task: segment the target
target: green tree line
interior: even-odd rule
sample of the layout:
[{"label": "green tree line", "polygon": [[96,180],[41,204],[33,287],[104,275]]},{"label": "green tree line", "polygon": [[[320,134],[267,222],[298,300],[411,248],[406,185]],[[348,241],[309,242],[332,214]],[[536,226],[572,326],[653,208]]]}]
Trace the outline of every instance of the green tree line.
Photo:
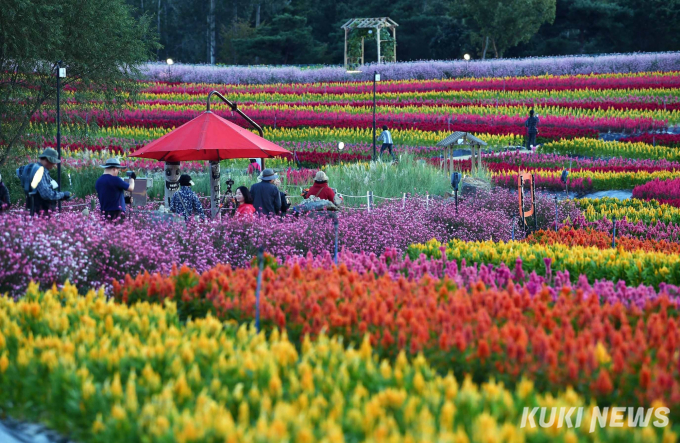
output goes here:
[{"label": "green tree line", "polygon": [[[397,59],[401,61],[427,59],[455,59],[468,52],[475,58],[511,57],[644,51],[680,50],[680,29],[675,25],[680,18],[680,0],[342,0],[125,0],[135,8],[137,14],[150,16],[162,47],[155,52],[159,61],[168,58],[187,63],[264,64],[339,64],[343,61],[344,33],[340,26],[349,19],[355,17],[389,17],[397,22]],[[374,60],[376,55],[375,45],[366,44],[366,61]]]}]

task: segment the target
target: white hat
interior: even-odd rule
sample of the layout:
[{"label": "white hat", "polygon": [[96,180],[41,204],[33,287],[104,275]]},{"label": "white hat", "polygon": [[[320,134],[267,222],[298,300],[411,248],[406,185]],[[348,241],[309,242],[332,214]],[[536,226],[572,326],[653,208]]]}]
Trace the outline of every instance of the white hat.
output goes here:
[{"label": "white hat", "polygon": [[315,176],[314,180],[318,182],[328,181],[328,177],[325,173],[324,171],[318,171],[316,175]]}]

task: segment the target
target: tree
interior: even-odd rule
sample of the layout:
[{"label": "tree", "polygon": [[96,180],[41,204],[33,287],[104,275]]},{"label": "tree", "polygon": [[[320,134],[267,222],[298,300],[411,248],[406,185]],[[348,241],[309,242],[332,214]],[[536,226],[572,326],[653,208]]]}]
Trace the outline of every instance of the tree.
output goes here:
[{"label": "tree", "polygon": [[307,26],[305,17],[294,15],[290,12],[286,12],[273,18],[270,24],[265,24],[258,28],[253,37],[246,39],[234,39],[233,44],[240,54],[248,54],[252,57],[258,56],[261,62],[267,64],[314,64],[323,59],[326,47],[314,39],[311,33],[311,27]]},{"label": "tree", "polygon": [[521,43],[529,41],[543,23],[551,23],[555,20],[556,0],[467,0],[463,3],[469,16],[477,27],[476,38],[477,42],[482,44],[482,53],[485,57],[490,43],[496,58],[502,57],[504,51]]},{"label": "tree", "polygon": [[114,109],[123,104],[134,90],[138,64],[148,61],[157,45],[155,37],[149,33],[149,19],[145,17],[136,20],[132,17],[130,7],[121,0],[5,0],[0,11],[0,165],[6,161],[10,153],[27,131],[31,117],[56,96],[56,61],[62,61],[62,67],[67,68],[67,78],[62,82],[63,86],[84,94],[95,92]]}]

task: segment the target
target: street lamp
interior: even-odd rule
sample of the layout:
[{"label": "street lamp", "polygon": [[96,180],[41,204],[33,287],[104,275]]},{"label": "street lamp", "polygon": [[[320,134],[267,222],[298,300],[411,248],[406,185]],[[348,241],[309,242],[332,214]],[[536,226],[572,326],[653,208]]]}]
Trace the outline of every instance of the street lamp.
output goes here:
[{"label": "street lamp", "polygon": [[[62,60],[57,62],[57,100],[56,109],[57,113],[56,117],[57,129],[57,149],[58,157],[61,161],[61,142],[60,121],[60,98],[61,78],[66,78],[66,69],[61,67]],[[61,162],[57,163],[57,176],[58,192],[61,192]],[[58,200],[58,208],[61,212],[61,200]]]},{"label": "street lamp", "polygon": [[471,57],[467,52],[464,56],[464,59],[467,61],[469,61]]},{"label": "street lamp", "polygon": [[169,57],[166,61],[167,64],[170,65],[174,64],[174,61],[170,58]]},{"label": "street lamp", "polygon": [[374,71],[373,84],[373,161],[376,161],[376,85],[380,80],[380,74]]}]

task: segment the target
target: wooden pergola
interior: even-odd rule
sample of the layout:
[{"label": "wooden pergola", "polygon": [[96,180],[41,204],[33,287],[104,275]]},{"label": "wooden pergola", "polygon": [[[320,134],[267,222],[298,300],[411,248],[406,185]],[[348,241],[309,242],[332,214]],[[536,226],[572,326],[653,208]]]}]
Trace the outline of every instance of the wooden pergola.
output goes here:
[{"label": "wooden pergola", "polygon": [[471,175],[477,169],[481,170],[482,146],[487,146],[487,143],[475,136],[467,132],[462,132],[458,131],[445,138],[443,141],[438,142],[436,146],[445,148],[444,151],[444,158],[442,164],[442,168],[449,173],[453,173],[453,164],[451,154],[455,147],[464,146],[469,146],[471,150]]},{"label": "wooden pergola", "polygon": [[[375,30],[377,49],[378,64],[384,61],[389,61],[396,62],[396,27],[399,25],[388,17],[382,17],[378,18],[353,18],[349,20],[341,27],[345,32],[344,61],[345,70],[349,67],[348,46],[348,38],[351,31],[357,29],[364,29]],[[381,56],[381,43],[380,30],[386,28],[392,31],[393,45],[393,49],[392,60],[383,60],[385,56]],[[364,66],[364,44],[365,36],[361,37],[361,57],[357,57],[356,63]]]}]

